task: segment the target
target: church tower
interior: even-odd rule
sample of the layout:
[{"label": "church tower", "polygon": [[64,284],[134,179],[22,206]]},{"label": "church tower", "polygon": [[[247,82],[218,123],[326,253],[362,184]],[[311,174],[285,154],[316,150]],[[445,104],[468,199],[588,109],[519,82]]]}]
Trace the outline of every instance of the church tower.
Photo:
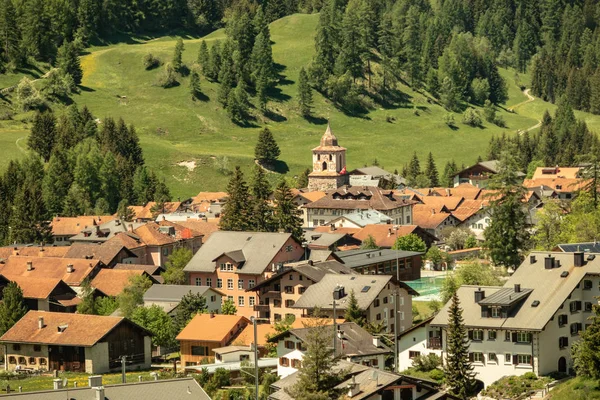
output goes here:
[{"label": "church tower", "polygon": [[348,176],[346,170],[346,149],[338,145],[337,139],[331,130],[329,122],[327,128],[320,141],[320,145],[312,150],[313,156],[313,170],[308,177],[308,187],[309,191],[325,191],[337,188],[348,183]]}]

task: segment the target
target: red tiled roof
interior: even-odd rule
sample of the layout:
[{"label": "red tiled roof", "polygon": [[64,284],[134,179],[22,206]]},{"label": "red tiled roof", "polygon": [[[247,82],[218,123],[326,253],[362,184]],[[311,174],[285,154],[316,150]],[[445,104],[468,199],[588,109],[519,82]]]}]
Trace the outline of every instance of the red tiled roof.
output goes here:
[{"label": "red tiled roof", "polygon": [[179,334],[176,339],[180,341],[188,340],[197,341],[210,341],[221,342],[227,338],[231,333],[236,331],[237,327],[250,322],[247,318],[242,316],[214,314],[197,314]]},{"label": "red tiled roof", "polygon": [[[38,257],[10,256],[4,264],[0,264],[0,274],[8,276],[19,276],[39,278],[49,278],[60,279],[71,286],[80,286],[81,284],[99,264],[99,260],[64,258]],[[32,263],[33,269],[29,272],[27,268],[28,261]],[[68,264],[73,266],[73,271],[68,273],[67,269]]]},{"label": "red tiled roof", "polygon": [[102,224],[113,220],[117,217],[110,215],[103,216],[88,216],[66,217],[54,217],[51,224],[52,232],[53,235],[57,235],[64,236],[68,235],[73,236],[78,234],[85,228],[89,226]]},{"label": "red tiled roof", "polygon": [[435,229],[448,218],[452,218],[452,214],[444,212],[435,212],[429,207],[425,205],[415,205],[413,209],[413,222],[420,227],[424,229]]},{"label": "red tiled roof", "polygon": [[330,208],[339,209],[374,209],[379,211],[386,210],[392,210],[401,207],[413,204],[412,201],[403,199],[392,191],[371,186],[367,187],[351,186],[342,186],[342,187],[326,192],[326,196],[303,207],[307,208],[330,209]]},{"label": "red tiled roof", "polygon": [[6,275],[5,278],[16,283],[21,288],[24,298],[37,299],[47,299],[56,288],[61,284],[65,286],[65,292],[72,292],[75,296],[75,292],[67,286],[64,282],[59,279],[49,278],[37,278],[14,275]]},{"label": "red tiled roof", "polygon": [[381,247],[390,248],[395,244],[396,236],[401,237],[405,236],[414,232],[419,227],[416,225],[404,225],[398,226],[397,236],[393,225],[381,224],[369,224],[352,236],[359,240],[363,241],[370,235],[374,238],[377,245]]},{"label": "red tiled roof", "polygon": [[[152,280],[152,278],[143,270],[133,270],[111,269],[101,269],[91,282],[91,286],[99,290],[103,293],[109,296],[117,296],[122,292],[124,288],[128,286],[130,277],[135,276],[146,276]],[[153,283],[157,283],[154,280]]]},{"label": "red tiled roof", "polygon": [[37,246],[25,247],[14,247],[9,246],[0,248],[0,259],[5,259],[13,255],[17,256],[17,255],[33,257],[53,257],[60,258],[64,257],[69,250],[70,246],[42,247]]}]

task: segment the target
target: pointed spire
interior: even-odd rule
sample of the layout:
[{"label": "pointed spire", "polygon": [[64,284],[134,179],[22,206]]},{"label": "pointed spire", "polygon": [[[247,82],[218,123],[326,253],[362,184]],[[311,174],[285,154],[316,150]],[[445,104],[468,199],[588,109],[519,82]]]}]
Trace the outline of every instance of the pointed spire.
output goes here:
[{"label": "pointed spire", "polygon": [[332,132],[330,124],[330,121],[328,120],[327,128],[320,142],[321,146],[338,146],[337,138],[335,136]]}]

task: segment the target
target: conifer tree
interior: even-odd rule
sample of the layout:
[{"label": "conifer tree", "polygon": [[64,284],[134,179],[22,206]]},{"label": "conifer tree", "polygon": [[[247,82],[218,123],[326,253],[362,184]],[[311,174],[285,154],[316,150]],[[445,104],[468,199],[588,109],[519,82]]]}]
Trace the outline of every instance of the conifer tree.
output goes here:
[{"label": "conifer tree", "polygon": [[452,160],[447,162],[446,166],[445,166],[442,178],[442,182],[441,182],[444,187],[453,187],[454,185],[454,176],[458,171],[459,173],[458,168],[454,160]]},{"label": "conifer tree", "polygon": [[184,48],[184,44],[182,39],[178,38],[176,42],[172,63],[173,69],[178,72],[182,72],[181,71],[183,64],[182,59],[182,55]]},{"label": "conifer tree", "polygon": [[0,49],[3,57],[6,59],[7,63],[12,63],[14,68],[20,66],[22,57],[21,56],[19,46],[20,46],[19,29],[17,24],[18,18],[12,0],[2,0],[0,3]]},{"label": "conifer tree", "polygon": [[420,164],[418,157],[415,151],[411,160],[409,163],[407,172],[407,176],[404,178],[407,178],[409,186],[416,186],[416,180],[419,175],[421,175],[421,171]]},{"label": "conifer tree", "polygon": [[333,72],[338,52],[337,49],[337,42],[338,32],[336,22],[339,17],[339,12],[335,0],[326,0],[321,9],[317,31],[315,39],[315,55],[309,71],[312,82],[318,87],[323,87],[326,80]]},{"label": "conifer tree", "polygon": [[73,78],[74,82],[78,85],[80,84],[83,76],[83,72],[80,63],[77,47],[73,43],[65,41],[62,46],[58,49],[57,56],[57,65],[64,73],[68,74]]},{"label": "conifer tree", "polygon": [[52,217],[60,214],[63,209],[63,201],[67,195],[73,179],[70,162],[65,151],[60,148],[56,148],[53,152],[48,164],[46,173],[42,182],[42,189],[44,202],[48,212],[48,216]]},{"label": "conifer tree", "polygon": [[0,304],[0,334],[4,334],[27,313],[27,307],[23,295],[22,289],[14,282],[9,282],[3,291],[3,300]]},{"label": "conifer tree", "polygon": [[203,70],[206,77],[213,82],[219,80],[219,73],[221,69],[221,45],[218,39],[212,46],[209,52],[209,59],[207,68]]},{"label": "conifer tree", "polygon": [[261,73],[258,78],[256,84],[256,94],[259,104],[259,108],[264,114],[267,110],[268,96],[268,86],[267,79],[264,73]]},{"label": "conifer tree", "polygon": [[108,204],[109,212],[114,212],[117,208],[119,200],[119,180],[117,168],[117,162],[111,151],[105,153],[99,172],[100,184],[100,192],[107,202]]},{"label": "conifer tree", "polygon": [[235,83],[235,76],[233,68],[233,60],[232,47],[233,45],[229,39],[224,44],[221,50],[221,67],[218,74],[220,85],[218,96],[218,100],[224,105],[227,105],[230,95]]},{"label": "conifer tree", "polygon": [[236,166],[234,173],[228,184],[227,189],[228,197],[223,208],[219,225],[221,230],[230,231],[247,231],[251,228],[249,223],[251,214],[250,206],[248,201],[249,197],[249,191],[242,172],[239,166]]},{"label": "conifer tree", "polygon": [[430,152],[428,156],[428,159],[425,174],[429,180],[431,186],[434,187],[438,187],[439,185],[439,178],[437,168],[431,152]]},{"label": "conifer tree", "polygon": [[192,70],[190,76],[189,88],[192,99],[197,99],[199,96],[201,92],[200,85],[200,78],[199,74],[196,70]]},{"label": "conifer tree", "polygon": [[209,66],[210,62],[210,57],[208,47],[205,40],[204,39],[201,43],[197,59],[197,63],[201,66],[202,70],[203,73],[205,77],[208,77]]},{"label": "conifer tree", "polygon": [[77,313],[80,314],[94,315],[98,315],[97,309],[97,305],[96,300],[94,296],[94,290],[91,285],[89,279],[85,279],[81,286],[81,302],[77,306]]},{"label": "conifer tree", "polygon": [[41,113],[37,112],[35,116],[28,141],[28,147],[38,153],[42,157],[45,162],[49,161],[55,141],[56,133],[55,119],[53,114],[49,112]]},{"label": "conifer tree", "polygon": [[273,166],[277,160],[280,154],[280,150],[270,130],[265,127],[259,134],[258,140],[255,149],[255,159],[262,165]]},{"label": "conifer tree", "polygon": [[130,222],[135,218],[135,214],[134,210],[130,207],[126,199],[122,199],[119,203],[117,210],[117,214],[119,219],[123,221]]},{"label": "conifer tree", "polygon": [[579,376],[589,377],[596,380],[600,379],[600,354],[597,350],[600,346],[600,307],[597,305],[593,305],[593,316],[587,320],[591,320],[591,324],[587,325],[585,330],[581,334],[581,339],[573,344],[571,348],[571,352],[573,359],[573,365],[578,377]]},{"label": "conifer tree", "polygon": [[345,313],[344,318],[347,322],[354,322],[362,327],[365,323],[364,311],[359,307],[358,302],[354,290],[351,290],[349,297],[348,302]]},{"label": "conifer tree", "polygon": [[464,400],[468,399],[475,387],[475,382],[472,364],[469,361],[469,344],[467,336],[467,332],[462,315],[463,310],[460,306],[458,296],[455,292],[452,296],[448,314],[447,341],[447,355],[444,367],[446,378],[446,383],[452,394]]},{"label": "conifer tree", "polygon": [[309,83],[307,74],[303,66],[299,72],[298,89],[298,102],[301,115],[306,118],[311,116],[312,99],[312,90]]},{"label": "conifer tree", "polygon": [[358,6],[357,2],[350,2],[347,7],[344,16],[342,24],[341,35],[342,40],[341,43],[339,56],[336,60],[335,71],[337,75],[342,75],[349,71],[354,81],[363,75],[363,63],[361,57],[365,51],[362,47],[362,43],[359,28]]},{"label": "conifer tree", "polygon": [[293,195],[286,181],[282,179],[275,190],[274,199],[275,202],[274,217],[275,224],[278,230],[288,233],[291,233],[294,238],[300,242],[302,242],[304,234],[302,229],[303,221],[300,215],[302,214],[293,201]]},{"label": "conifer tree", "polygon": [[297,182],[298,188],[304,188],[308,187],[308,177],[311,171],[309,168],[306,168],[298,178],[298,184]]},{"label": "conifer tree", "polygon": [[197,314],[207,313],[206,298],[199,293],[193,293],[191,290],[181,298],[181,301],[177,307],[175,314],[174,322],[178,332],[181,332],[193,317]]},{"label": "conifer tree", "polygon": [[273,216],[273,210],[269,203],[269,197],[273,194],[263,168],[259,165],[255,165],[253,179],[251,187],[252,197],[252,229],[259,232],[272,232],[274,227]]}]

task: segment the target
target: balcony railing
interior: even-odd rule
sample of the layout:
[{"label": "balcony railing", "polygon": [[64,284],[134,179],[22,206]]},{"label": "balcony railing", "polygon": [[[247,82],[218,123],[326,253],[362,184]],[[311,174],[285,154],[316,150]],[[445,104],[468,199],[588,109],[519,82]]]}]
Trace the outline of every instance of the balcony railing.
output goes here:
[{"label": "balcony railing", "polygon": [[432,337],[428,338],[428,346],[427,344],[428,349],[442,349],[442,338],[440,337]]},{"label": "balcony railing", "polygon": [[254,305],[254,311],[261,312],[266,312],[270,311],[270,306],[268,305],[262,305],[258,304],[260,305]]}]

